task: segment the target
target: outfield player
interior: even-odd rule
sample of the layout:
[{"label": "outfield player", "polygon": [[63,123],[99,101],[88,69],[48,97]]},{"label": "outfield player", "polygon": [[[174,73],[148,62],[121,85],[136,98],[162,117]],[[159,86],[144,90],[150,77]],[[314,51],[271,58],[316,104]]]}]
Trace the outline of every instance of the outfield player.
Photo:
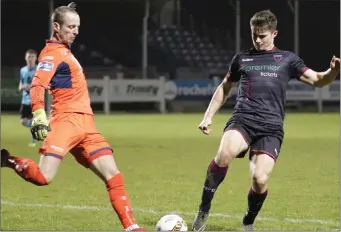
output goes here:
[{"label": "outfield player", "polygon": [[[137,224],[133,216],[129,198],[124,185],[123,175],[118,169],[114,160],[112,149],[108,143],[96,128],[93,112],[91,108],[86,79],[81,66],[71,52],[70,46],[74,41],[79,32],[80,18],[75,9],[75,3],[56,8],[52,16],[53,28],[53,33],[39,56],[39,63],[30,89],[33,118],[31,131],[35,138],[44,141],[40,150],[41,156],[39,165],[29,159],[13,156],[6,150],[1,150],[1,166],[12,168],[17,174],[30,183],[40,186],[49,184],[54,178],[63,159],[69,151],[81,165],[92,170],[106,185],[111,203],[126,231],[137,231],[142,230]],[[49,89],[53,98],[50,120],[50,128],[44,108],[44,95],[45,89]]]},{"label": "outfield player", "polygon": [[243,158],[249,149],[250,169],[252,181],[247,197],[247,208],[246,213],[242,220],[243,230],[253,230],[253,224],[268,194],[268,186],[269,176],[279,155],[284,135],[283,126],[284,116],[284,107],[287,87],[289,80],[295,78],[303,83],[317,87],[322,87],[331,83],[340,71],[340,59],[333,56],[330,63],[330,68],[323,72],[317,72],[307,67],[301,59],[291,52],[278,49],[274,45],[274,40],[278,33],[276,16],[268,10],[258,12],[251,18],[250,23],[253,44],[253,48],[234,56],[226,77],[218,88],[213,96],[199,128],[204,134],[209,135],[213,116],[224,103],[232,87],[239,81],[239,89],[236,103],[232,116],[226,124],[219,148],[215,157],[209,164],[205,181],[198,213],[193,222],[192,230],[201,231],[205,229],[213,197],[218,187],[223,181],[227,173],[229,165],[234,158]]},{"label": "outfield player", "polygon": [[[34,49],[30,49],[26,51],[25,56],[26,66],[22,67],[20,70],[20,77],[18,89],[22,92],[22,100],[20,110],[20,117],[22,125],[28,128],[31,128],[32,120],[33,114],[32,116],[31,103],[30,94],[29,92],[34,74],[36,69],[37,53]],[[35,147],[36,145],[36,141],[33,137],[32,140],[29,144],[30,147]]]}]

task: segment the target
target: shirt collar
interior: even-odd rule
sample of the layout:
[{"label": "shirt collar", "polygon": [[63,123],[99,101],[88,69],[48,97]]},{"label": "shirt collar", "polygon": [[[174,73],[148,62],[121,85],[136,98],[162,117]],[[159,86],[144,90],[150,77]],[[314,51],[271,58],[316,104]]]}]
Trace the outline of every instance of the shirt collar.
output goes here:
[{"label": "shirt collar", "polygon": [[73,44],[68,44],[55,40],[46,40],[46,44],[50,45],[50,46],[65,47],[69,49],[71,49],[71,45]]}]

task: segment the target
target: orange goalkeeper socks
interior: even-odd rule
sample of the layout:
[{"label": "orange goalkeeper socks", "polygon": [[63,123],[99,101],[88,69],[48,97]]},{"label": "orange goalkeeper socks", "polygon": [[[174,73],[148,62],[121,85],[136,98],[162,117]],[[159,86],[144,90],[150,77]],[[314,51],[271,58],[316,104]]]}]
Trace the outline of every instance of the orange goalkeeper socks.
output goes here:
[{"label": "orange goalkeeper socks", "polygon": [[45,178],[43,174],[41,173],[40,169],[37,164],[33,161],[29,159],[26,159],[17,157],[13,157],[15,164],[14,169],[17,174],[24,179],[29,182],[38,186],[47,185],[48,183]]},{"label": "orange goalkeeper socks", "polygon": [[123,177],[122,173],[118,173],[106,182],[106,185],[109,196],[112,206],[116,212],[124,228],[125,229],[129,229],[129,230],[133,229],[138,228],[132,214],[132,211],[128,195],[125,189]]}]

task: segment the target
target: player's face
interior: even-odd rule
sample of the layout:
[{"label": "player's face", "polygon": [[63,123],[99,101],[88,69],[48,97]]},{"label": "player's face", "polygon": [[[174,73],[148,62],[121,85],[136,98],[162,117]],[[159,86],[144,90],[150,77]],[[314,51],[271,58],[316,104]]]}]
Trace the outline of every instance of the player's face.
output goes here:
[{"label": "player's face", "polygon": [[251,27],[252,37],[252,39],[254,47],[258,50],[271,50],[274,46],[274,40],[278,33],[278,31],[277,30],[273,31],[261,28],[259,28]]},{"label": "player's face", "polygon": [[73,43],[75,39],[79,33],[80,19],[79,15],[71,12],[67,12],[64,16],[64,23],[61,25],[57,23],[54,24],[54,28],[59,39],[63,42],[69,44]]},{"label": "player's face", "polygon": [[35,65],[37,59],[37,55],[33,53],[26,53],[25,58],[27,65],[31,67]]}]

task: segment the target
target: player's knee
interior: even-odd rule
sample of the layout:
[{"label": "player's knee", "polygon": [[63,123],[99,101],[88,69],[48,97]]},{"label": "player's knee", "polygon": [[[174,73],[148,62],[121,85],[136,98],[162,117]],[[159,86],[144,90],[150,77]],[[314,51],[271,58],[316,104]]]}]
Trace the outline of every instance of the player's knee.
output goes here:
[{"label": "player's knee", "polygon": [[229,164],[236,155],[234,154],[237,153],[232,147],[224,147],[226,148],[219,149],[218,153],[215,160],[218,166],[223,167],[225,167],[229,165]]},{"label": "player's knee", "polygon": [[53,157],[54,156],[44,156],[42,160],[40,161],[39,165],[39,169],[42,176],[44,177],[42,182],[46,182],[45,185],[47,185],[53,180],[56,175],[58,171],[59,166],[62,161],[61,159]]},{"label": "player's knee", "polygon": [[106,173],[106,175],[104,175],[105,180],[107,180],[111,179],[111,178],[119,173],[119,170],[117,168],[112,167],[108,168],[108,169]]},{"label": "player's knee", "polygon": [[116,164],[113,156],[111,155],[104,155],[106,156],[101,156],[93,160],[90,166],[91,169],[94,170],[97,175],[101,177],[101,179],[105,181],[110,179],[114,176],[119,173],[119,171]]},{"label": "player's knee", "polygon": [[218,166],[221,167],[227,167],[231,161],[232,160],[231,157],[228,156],[221,153],[220,153],[216,156],[215,160]]},{"label": "player's knee", "polygon": [[228,166],[233,159],[238,156],[241,152],[245,151],[248,147],[248,145],[245,141],[242,134],[240,132],[233,130],[229,130],[224,133],[221,142],[216,158],[216,163],[221,167]]},{"label": "player's knee", "polygon": [[105,180],[109,180],[110,179],[114,176],[119,173],[119,171],[117,167],[115,167],[117,166],[113,164],[109,164],[105,166],[101,169],[101,174],[102,174]]},{"label": "player's knee", "polygon": [[270,177],[266,174],[261,172],[255,172],[252,177],[253,183],[260,187],[263,186],[267,185],[269,178]]}]

